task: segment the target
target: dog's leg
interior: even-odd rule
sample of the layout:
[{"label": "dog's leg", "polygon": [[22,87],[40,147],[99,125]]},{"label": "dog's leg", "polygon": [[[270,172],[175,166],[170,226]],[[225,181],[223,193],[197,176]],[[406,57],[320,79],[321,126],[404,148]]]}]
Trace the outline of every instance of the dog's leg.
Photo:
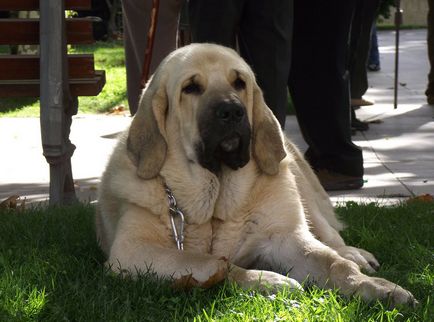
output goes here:
[{"label": "dog's leg", "polygon": [[337,251],[341,256],[354,262],[361,268],[370,273],[375,272],[379,267],[379,263],[375,257],[367,251],[356,247],[347,246],[338,232],[345,227],[337,218],[329,197],[322,187],[320,183],[310,167],[296,147],[287,140],[286,147],[294,157],[294,162],[290,163],[291,170],[294,175],[301,196],[306,217],[310,225],[311,232],[322,242]]},{"label": "dog's leg", "polygon": [[[110,248],[109,255],[106,265],[114,272],[135,277],[140,273],[155,273],[158,277],[173,279],[175,286],[182,287],[196,286],[201,287],[209,287],[225,279],[236,283],[244,289],[255,289],[274,292],[284,287],[292,289],[302,289],[297,281],[273,272],[254,270],[247,270],[230,263],[226,258],[219,255],[212,255],[201,253],[177,250],[172,239],[165,240],[160,237],[164,235],[164,227],[156,216],[147,216],[145,221],[143,212],[136,212],[130,209],[122,218],[118,224],[116,231],[116,236]],[[146,227],[148,231],[152,227],[152,236],[143,236]]]},{"label": "dog's leg", "polygon": [[[129,229],[127,234],[118,233],[112,245],[106,265],[115,273],[126,274],[134,277],[141,273],[156,273],[158,277],[172,279],[176,287],[191,287],[195,286],[207,288],[227,278],[230,282],[234,282],[244,289],[255,289],[270,292],[278,291],[284,287],[301,290],[301,286],[297,281],[274,272],[244,269],[228,262],[227,258],[176,250],[172,247],[161,247],[144,240],[140,234],[134,235],[136,231]],[[118,232],[123,228],[119,227]]]},{"label": "dog's leg", "polygon": [[390,300],[390,305],[404,304],[415,305],[417,302],[410,292],[391,282],[381,278],[372,277],[362,274],[358,266],[353,262],[342,257],[329,247],[323,244],[307,231],[304,228],[294,232],[287,236],[276,237],[271,246],[271,250],[267,248],[267,254],[262,254],[262,258],[267,261],[264,265],[271,266],[273,270],[277,270],[283,272],[289,272],[289,276],[294,278],[299,281],[303,281],[307,278],[320,286],[333,287],[339,289],[342,294],[347,295],[357,295],[367,301],[377,300]]},{"label": "dog's leg", "polygon": [[302,287],[296,280],[272,271],[261,270],[245,269],[240,267],[233,264],[230,264],[228,276],[228,280],[236,283],[242,288],[247,290],[252,289],[258,290],[264,292],[269,292],[273,293],[285,288],[293,290],[303,291]]},{"label": "dog's leg", "polygon": [[113,272],[135,276],[140,273],[154,272],[159,278],[172,278],[177,285],[184,286],[197,286],[208,287],[226,278],[228,269],[228,261],[224,258],[209,255],[177,250],[171,235],[170,224],[162,222],[158,216],[148,213],[141,208],[137,209],[130,205],[130,209],[126,210],[117,224],[113,241],[109,246],[107,265]]},{"label": "dog's leg", "polygon": [[227,277],[228,269],[228,261],[224,258],[219,258],[205,254],[198,254],[185,251],[180,251],[174,248],[166,248],[148,243],[137,236],[131,234],[127,235],[118,235],[115,239],[110,251],[110,254],[106,264],[114,273],[126,274],[134,277],[141,273],[154,273],[160,278],[172,279],[175,285],[181,287],[188,287],[197,286],[207,288],[223,280]]},{"label": "dog's leg", "polygon": [[173,279],[174,285],[178,287],[202,287],[207,288],[227,278],[230,282],[234,282],[244,289],[254,289],[269,292],[275,292],[285,287],[291,289],[296,289],[301,290],[300,284],[295,280],[274,272],[255,270],[247,270],[229,263],[225,258],[204,254],[200,254],[177,250],[172,248],[165,248],[141,242],[130,235],[119,238],[116,238],[112,247],[109,258],[106,263],[109,268],[116,273],[125,274],[135,277],[137,274],[149,272],[156,273],[158,277],[163,278]]}]

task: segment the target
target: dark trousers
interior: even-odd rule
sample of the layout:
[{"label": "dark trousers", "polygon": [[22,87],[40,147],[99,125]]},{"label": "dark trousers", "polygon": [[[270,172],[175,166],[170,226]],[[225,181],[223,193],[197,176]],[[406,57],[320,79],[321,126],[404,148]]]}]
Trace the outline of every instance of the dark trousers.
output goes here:
[{"label": "dark trousers", "polygon": [[[138,106],[141,90],[140,85],[143,67],[148,30],[149,30],[152,5],[152,0],[122,0],[123,10],[123,21],[127,85],[127,92],[129,108],[132,115],[136,113]],[[181,8],[182,0],[165,0],[160,2],[158,21],[157,25],[150,69],[150,74],[152,74],[164,58],[172,51],[176,49],[176,37],[178,25],[178,16]]]},{"label": "dark trousers", "polygon": [[350,123],[350,103],[349,80],[347,68],[350,26],[355,2],[354,0],[312,1],[294,0],[294,17],[291,70],[288,84],[296,112],[297,117],[303,136],[309,147],[305,155],[308,160],[313,167],[319,169],[323,168],[347,175],[356,176],[363,176],[363,160],[362,151],[351,142]]},{"label": "dark trousers", "polygon": [[265,101],[272,111],[283,128],[288,107],[287,82],[290,66],[292,27],[292,0],[190,0],[189,7],[190,23],[192,42],[211,42],[234,48],[239,47],[240,54],[252,68],[256,75],[258,83],[264,94]]},{"label": "dark trousers", "polygon": [[372,27],[376,20],[378,9],[380,4],[380,0],[356,0],[356,5],[351,28],[350,41],[350,59],[349,63],[350,79],[351,98],[361,98],[366,92],[368,88],[367,65],[371,40]]},{"label": "dark trousers", "polygon": [[434,0],[428,0],[429,11],[428,12],[428,22],[427,20],[428,28],[428,37],[427,41],[428,47],[428,54],[430,65],[430,70],[428,76],[428,86],[426,92],[426,96],[434,96]]}]

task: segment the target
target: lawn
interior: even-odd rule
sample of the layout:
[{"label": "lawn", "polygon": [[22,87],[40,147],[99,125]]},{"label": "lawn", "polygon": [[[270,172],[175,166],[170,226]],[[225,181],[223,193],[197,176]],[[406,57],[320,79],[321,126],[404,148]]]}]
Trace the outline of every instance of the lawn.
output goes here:
[{"label": "lawn", "polygon": [[392,207],[383,207],[350,203],[337,209],[339,214],[350,227],[342,233],[348,243],[373,251],[383,265],[376,275],[387,278],[409,289],[421,303],[416,309],[402,307],[390,309],[378,302],[367,304],[356,298],[342,298],[334,291],[325,291],[310,286],[304,294],[290,294],[285,291],[269,296],[243,291],[228,283],[216,286],[209,290],[195,289],[187,292],[170,288],[167,282],[155,280],[150,274],[142,276],[136,281],[122,279],[107,272],[102,265],[104,258],[95,241],[93,223],[94,207],[83,205],[61,208],[31,209],[21,212],[14,210],[0,210],[0,321],[226,321],[434,321],[434,307],[432,303],[434,294],[434,202],[405,204]]},{"label": "lawn", "polygon": [[[95,58],[95,69],[106,70],[106,84],[102,92],[97,97],[79,97],[79,113],[103,113],[108,111],[112,108],[122,104],[127,107],[126,92],[126,82],[124,52],[122,41],[114,41],[110,42],[98,42],[92,45],[71,46],[68,53],[93,53]],[[12,98],[10,99],[0,98],[0,117],[4,116],[13,117],[39,117],[39,99],[35,98]]]}]

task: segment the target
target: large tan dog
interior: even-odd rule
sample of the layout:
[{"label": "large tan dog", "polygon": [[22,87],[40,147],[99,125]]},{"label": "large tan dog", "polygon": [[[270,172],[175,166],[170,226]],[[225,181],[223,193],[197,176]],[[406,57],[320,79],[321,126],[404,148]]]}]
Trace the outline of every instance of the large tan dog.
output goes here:
[{"label": "large tan dog", "polygon": [[[283,287],[300,288],[299,282],[309,279],[321,286],[338,288],[345,295],[357,294],[366,300],[390,299],[392,304],[416,303],[412,294],[395,284],[380,278],[370,277],[361,273],[360,267],[371,273],[379,265],[374,256],[363,250],[347,246],[339,235],[342,224],[337,220],[328,197],[310,168],[294,145],[285,138],[276,120],[264,102],[262,94],[248,65],[232,49],[210,44],[194,44],[175,51],[164,60],[150,81],[142,97],[139,110],[130,127],[121,137],[104,173],[100,187],[96,222],[98,239],[108,258],[107,263],[113,271],[135,274],[152,270],[160,277],[172,278],[179,285],[208,287],[224,279],[235,282],[244,288],[269,289],[275,290]],[[183,228],[180,211],[186,217]],[[178,208],[172,203],[176,198]],[[169,198],[172,202],[169,210]]]}]

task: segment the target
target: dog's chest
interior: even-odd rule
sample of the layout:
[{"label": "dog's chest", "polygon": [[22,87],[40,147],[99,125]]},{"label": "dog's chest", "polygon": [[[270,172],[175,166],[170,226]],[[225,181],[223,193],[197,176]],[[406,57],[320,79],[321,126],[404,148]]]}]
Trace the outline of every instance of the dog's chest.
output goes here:
[{"label": "dog's chest", "polygon": [[212,226],[210,222],[198,225],[187,225],[184,234],[185,238],[184,243],[184,250],[191,252],[203,253],[207,253],[207,254],[211,253],[212,245]]},{"label": "dog's chest", "polygon": [[194,252],[204,253],[231,258],[237,253],[247,236],[255,231],[257,227],[257,222],[247,220],[247,222],[235,221],[230,220],[224,221],[214,217],[212,220],[206,223],[198,225],[194,224],[186,224],[184,232],[184,250]]},{"label": "dog's chest", "polygon": [[[221,236],[217,239],[220,240],[223,234],[227,240],[235,240],[240,233],[239,224],[229,225],[230,228],[225,232],[218,232],[221,226],[217,223],[224,222],[224,227],[228,227],[227,223],[231,222],[236,223],[245,222],[246,218],[248,205],[256,177],[252,173],[252,165],[248,165],[243,168],[236,171],[228,171],[218,176],[199,176],[194,180],[190,177],[185,178],[186,173],[177,174],[176,181],[174,174],[166,179],[167,183],[171,188],[180,208],[185,213],[185,229],[184,233],[185,237],[184,249],[187,250],[211,253],[214,247],[213,245],[216,236]],[[219,242],[219,246],[225,244]]]},{"label": "dog's chest", "polygon": [[195,238],[195,240],[208,243],[207,252],[219,256],[223,256],[229,258],[233,257],[237,252],[246,236],[256,230],[258,223],[254,220],[250,220],[252,214],[249,210],[250,208],[248,204],[250,200],[247,193],[242,192],[238,189],[233,190],[227,187],[225,189],[221,189],[213,210],[213,215],[207,225],[203,225],[206,229],[206,233],[202,230],[196,229],[192,232],[197,234],[202,233],[200,238]]}]

